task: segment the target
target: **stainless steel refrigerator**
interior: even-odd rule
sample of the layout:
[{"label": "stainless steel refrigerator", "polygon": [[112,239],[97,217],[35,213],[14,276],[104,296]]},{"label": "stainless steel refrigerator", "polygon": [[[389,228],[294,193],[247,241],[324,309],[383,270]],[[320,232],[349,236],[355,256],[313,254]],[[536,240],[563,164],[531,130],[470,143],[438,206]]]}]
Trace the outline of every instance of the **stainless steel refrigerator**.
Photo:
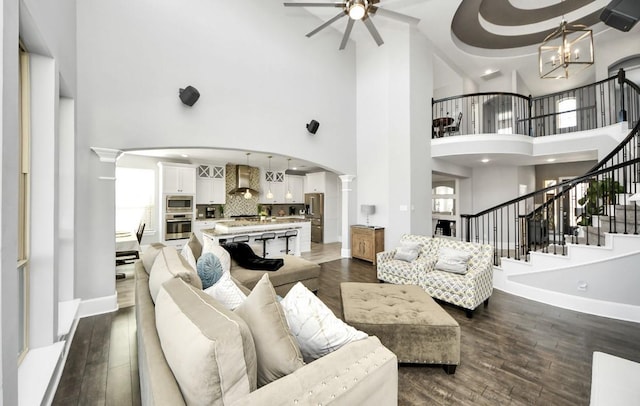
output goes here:
[{"label": "stainless steel refrigerator", "polygon": [[306,217],[311,220],[311,242],[323,243],[324,213],[324,193],[307,193],[305,196],[305,203]]}]

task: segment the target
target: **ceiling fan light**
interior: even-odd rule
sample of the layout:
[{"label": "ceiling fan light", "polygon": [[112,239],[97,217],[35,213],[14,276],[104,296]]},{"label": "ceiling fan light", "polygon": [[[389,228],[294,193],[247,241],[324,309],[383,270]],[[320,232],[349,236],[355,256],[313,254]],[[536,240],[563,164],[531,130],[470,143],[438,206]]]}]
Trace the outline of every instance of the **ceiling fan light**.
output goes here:
[{"label": "ceiling fan light", "polygon": [[359,20],[363,18],[365,14],[366,9],[363,1],[354,1],[349,7],[348,13],[350,18],[354,20]]}]

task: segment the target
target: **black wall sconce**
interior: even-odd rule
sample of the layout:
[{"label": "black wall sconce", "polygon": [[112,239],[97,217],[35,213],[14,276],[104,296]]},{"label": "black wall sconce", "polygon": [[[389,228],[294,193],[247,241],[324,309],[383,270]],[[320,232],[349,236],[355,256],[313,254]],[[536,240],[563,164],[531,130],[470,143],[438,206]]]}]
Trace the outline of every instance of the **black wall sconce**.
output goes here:
[{"label": "black wall sconce", "polygon": [[319,125],[319,123],[315,120],[311,120],[310,123],[306,124],[306,127],[308,131],[312,134],[314,134],[317,132]]},{"label": "black wall sconce", "polygon": [[200,94],[197,89],[191,86],[186,86],[188,87],[184,88],[179,89],[179,96],[182,102],[183,103],[188,106],[193,106],[199,98]]}]

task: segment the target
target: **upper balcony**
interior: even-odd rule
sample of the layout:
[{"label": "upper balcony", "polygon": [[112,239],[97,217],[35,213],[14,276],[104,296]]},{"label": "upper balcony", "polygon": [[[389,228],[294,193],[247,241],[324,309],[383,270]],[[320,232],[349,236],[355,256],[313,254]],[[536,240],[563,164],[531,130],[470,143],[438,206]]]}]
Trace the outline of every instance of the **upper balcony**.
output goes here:
[{"label": "upper balcony", "polygon": [[640,106],[633,89],[624,85],[624,70],[619,75],[590,85],[539,97],[524,96],[512,93],[480,93],[451,97],[432,101],[433,124],[431,156],[461,166],[474,166],[490,160],[506,165],[531,165],[554,162],[600,159],[610,151],[627,135],[630,123],[636,122],[640,115]]}]

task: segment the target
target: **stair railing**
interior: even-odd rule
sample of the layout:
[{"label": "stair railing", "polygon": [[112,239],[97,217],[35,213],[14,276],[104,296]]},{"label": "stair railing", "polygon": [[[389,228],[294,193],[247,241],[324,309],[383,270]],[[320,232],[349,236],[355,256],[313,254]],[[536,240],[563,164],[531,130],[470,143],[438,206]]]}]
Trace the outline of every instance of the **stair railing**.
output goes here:
[{"label": "stair railing", "polygon": [[532,192],[473,215],[462,214],[462,240],[490,244],[495,247],[494,262],[498,266],[501,257],[529,260],[529,252],[536,251],[565,255],[567,243],[603,245],[603,232],[633,234],[639,234],[639,207],[628,199],[640,191],[640,87],[624,78],[624,72],[620,71],[616,79],[619,86],[620,101],[617,119],[633,120],[634,127],[625,139],[585,175]]}]

